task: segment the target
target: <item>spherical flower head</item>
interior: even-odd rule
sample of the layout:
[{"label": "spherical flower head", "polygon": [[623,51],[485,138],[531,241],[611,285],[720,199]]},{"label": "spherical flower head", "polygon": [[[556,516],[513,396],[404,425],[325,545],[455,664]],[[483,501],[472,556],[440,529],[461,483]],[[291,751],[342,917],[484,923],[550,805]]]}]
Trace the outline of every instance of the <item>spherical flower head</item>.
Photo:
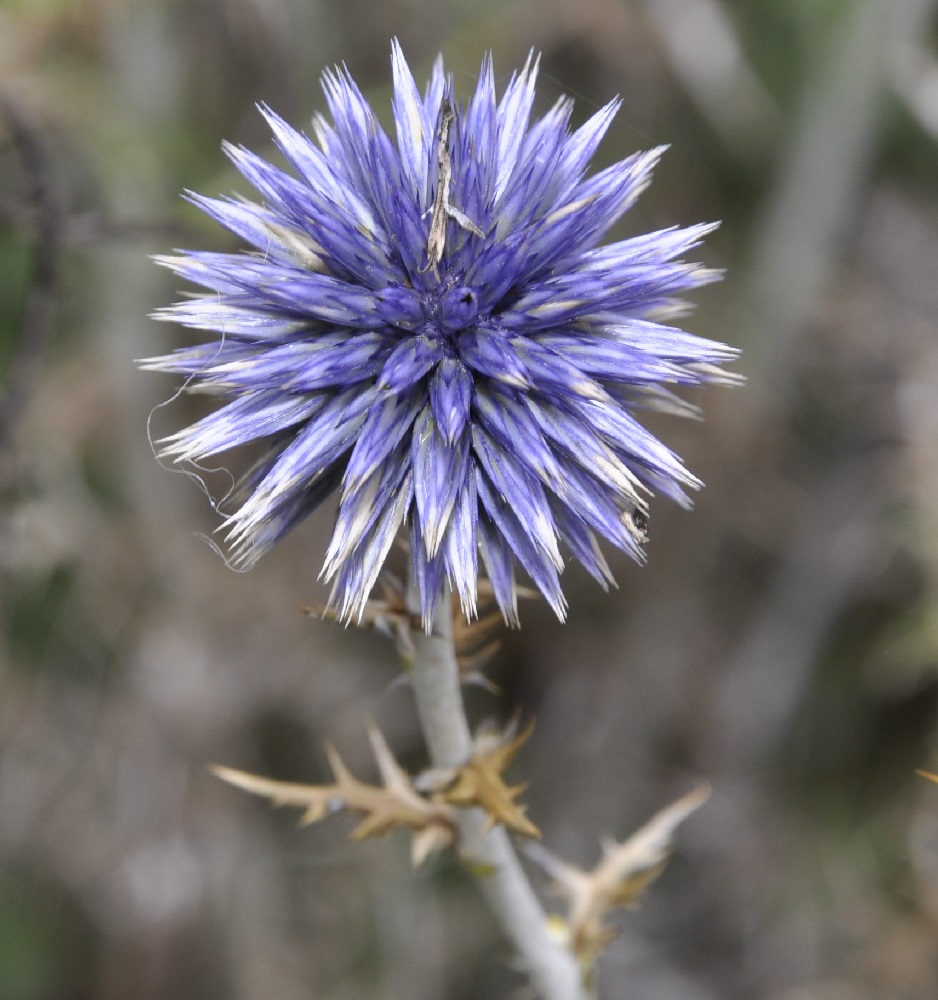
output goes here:
[{"label": "spherical flower head", "polygon": [[686,504],[685,488],[700,486],[675,455],[638,423],[634,412],[645,407],[692,411],[669,387],[727,379],[718,367],[736,352],[668,325],[683,292],[715,279],[714,272],[680,260],[713,226],[673,228],[600,246],[602,238],[645,188],[662,149],[638,153],[590,176],[589,163],[619,105],[613,100],[575,131],[569,128],[571,101],[561,98],[542,118],[531,119],[537,64],[531,58],[497,99],[491,60],[484,61],[474,95],[458,105],[439,59],[422,97],[397,43],[392,48],[394,138],[385,132],[345,68],[324,73],[323,85],[332,120],[314,117],[315,142],[261,107],[290,173],[244,149],[228,146],[226,152],[263,200],[190,196],[194,203],[252,247],[242,254],[189,252],[160,261],[209,292],[160,311],[157,317],[214,334],[210,340],[144,363],[185,377],[187,390],[216,395],[220,405],[207,416],[163,442],[163,454],[190,464],[250,442],[261,442],[261,457],[239,483],[223,527],[236,564],[250,565],[335,491],[339,507],[323,570],[340,617],[359,616],[397,534],[405,529],[425,624],[449,581],[468,615],[475,613],[480,558],[506,620],[517,622],[516,568],[519,564],[561,618],[566,610],[560,583],[564,548],[605,587],[613,579],[596,540],[601,537],[640,560],[648,498],[655,491]]}]

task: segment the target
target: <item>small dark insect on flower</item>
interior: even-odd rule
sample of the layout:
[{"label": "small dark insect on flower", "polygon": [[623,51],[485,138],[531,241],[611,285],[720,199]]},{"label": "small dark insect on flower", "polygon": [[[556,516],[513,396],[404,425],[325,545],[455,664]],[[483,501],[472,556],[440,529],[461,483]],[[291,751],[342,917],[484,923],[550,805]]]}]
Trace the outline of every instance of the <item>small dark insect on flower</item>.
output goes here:
[{"label": "small dark insect on flower", "polygon": [[641,543],[647,542],[649,523],[649,515],[645,510],[637,508],[624,515],[629,518],[637,539]]},{"label": "small dark insect on flower", "polygon": [[473,96],[459,105],[439,59],[421,96],[397,43],[392,47],[394,138],[384,131],[345,68],[326,72],[322,80],[332,120],[313,117],[314,142],[262,106],[290,174],[239,146],[224,149],[261,199],[190,197],[193,203],[244,240],[250,250],[234,254],[191,251],[159,261],[208,292],[161,310],[157,317],[211,333],[209,339],[144,364],[185,377],[188,390],[217,396],[218,409],[163,442],[163,455],[193,463],[249,442],[264,441],[262,457],[240,482],[223,528],[236,564],[250,565],[335,491],[340,505],[323,572],[333,584],[332,604],[343,619],[359,615],[400,529],[408,532],[413,574],[427,624],[448,580],[470,616],[476,610],[479,554],[505,618],[517,622],[516,564],[523,568],[560,617],[566,610],[559,579],[564,547],[605,587],[612,578],[597,541],[600,537],[641,560],[648,498],[655,491],[686,505],[686,489],[700,486],[675,455],[635,420],[640,408],[688,409],[668,387],[730,380],[719,369],[736,351],[669,326],[682,294],[719,277],[712,271],[681,260],[714,226],[672,228],[602,245],[605,234],[645,188],[663,149],[641,152],[590,176],[589,162],[619,107],[615,100],[571,131],[571,101],[562,97],[543,117],[531,119],[537,61],[531,58],[497,100],[492,63],[485,59]]}]

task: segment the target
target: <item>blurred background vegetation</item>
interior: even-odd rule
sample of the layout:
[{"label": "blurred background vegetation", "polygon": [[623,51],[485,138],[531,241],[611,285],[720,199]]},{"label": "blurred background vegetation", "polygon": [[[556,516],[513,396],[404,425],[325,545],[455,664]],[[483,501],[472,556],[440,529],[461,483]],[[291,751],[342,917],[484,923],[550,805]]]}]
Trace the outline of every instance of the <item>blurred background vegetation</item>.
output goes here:
[{"label": "blurred background vegetation", "polygon": [[[640,910],[626,915],[601,967],[601,997],[615,1000],[931,1000],[938,995],[938,788],[914,776],[915,767],[938,768],[938,77],[935,3],[926,0],[144,0],[5,0],[0,6],[0,978],[4,1000],[372,1000],[506,997],[519,982],[459,866],[443,858],[412,875],[404,836],[353,846],[344,817],[307,829],[209,777],[212,760],[291,780],[326,780],[323,740],[332,739],[357,775],[374,774],[363,730],[372,716],[410,767],[424,763],[409,692],[397,684],[393,651],[378,638],[306,619],[296,607],[322,598],[317,579],[331,518],[324,510],[246,576],[232,573],[199,537],[218,523],[194,482],[159,469],[147,442],[148,415],[175,387],[132,363],[183,342],[182,334],[145,318],[180,291],[147,257],[175,246],[230,246],[178,193],[248,191],[218,150],[223,138],[271,151],[255,102],[264,100],[300,128],[321,107],[320,70],[343,60],[388,122],[390,37],[398,35],[419,81],[441,50],[465,94],[489,48],[502,81],[532,47],[543,52],[539,113],[563,92],[576,97],[576,122],[618,93],[625,104],[600,152],[600,164],[666,141],[672,144],[653,185],[617,233],[722,218],[700,257],[728,278],[700,295],[689,328],[741,347],[746,389],[707,392],[704,424],[661,419],[654,426],[707,484],[693,513],[654,505],[648,567],[613,560],[620,589],[608,596],[571,568],[567,625],[531,601],[490,672],[502,693],[472,692],[475,716],[535,715],[538,727],[514,768],[547,846],[583,866],[595,863],[601,833],[621,837],[703,776],[714,784],[712,801],[681,830],[679,852]],[[151,414],[155,436],[187,422],[184,400]]]}]

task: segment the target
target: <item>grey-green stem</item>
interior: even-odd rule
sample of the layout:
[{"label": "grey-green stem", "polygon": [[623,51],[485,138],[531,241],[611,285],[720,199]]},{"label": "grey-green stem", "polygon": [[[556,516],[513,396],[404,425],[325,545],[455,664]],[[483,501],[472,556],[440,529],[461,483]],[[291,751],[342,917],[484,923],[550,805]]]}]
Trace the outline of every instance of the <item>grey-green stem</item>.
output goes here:
[{"label": "grey-green stem", "polygon": [[[550,934],[543,909],[523,870],[505,828],[497,827],[485,833],[485,816],[478,809],[463,812],[460,822],[461,847],[486,874],[478,876],[480,887],[501,929],[522,962],[533,986],[542,1000],[588,1000],[578,966],[572,953]],[[431,635],[417,634],[414,639],[416,654],[412,670],[412,680],[420,722],[433,766],[444,768],[460,766],[468,760],[472,751],[472,737],[464,709],[459,672],[454,648],[450,600],[446,596],[438,604]]]}]

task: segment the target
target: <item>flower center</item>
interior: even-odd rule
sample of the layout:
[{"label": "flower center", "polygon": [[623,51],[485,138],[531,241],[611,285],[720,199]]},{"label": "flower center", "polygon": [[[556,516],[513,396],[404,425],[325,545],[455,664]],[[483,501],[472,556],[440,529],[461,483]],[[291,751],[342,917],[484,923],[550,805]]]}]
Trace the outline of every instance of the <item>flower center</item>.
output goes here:
[{"label": "flower center", "polygon": [[473,324],[478,315],[479,304],[476,292],[468,286],[458,285],[444,292],[439,302],[437,321],[442,332],[450,335],[455,334]]}]

